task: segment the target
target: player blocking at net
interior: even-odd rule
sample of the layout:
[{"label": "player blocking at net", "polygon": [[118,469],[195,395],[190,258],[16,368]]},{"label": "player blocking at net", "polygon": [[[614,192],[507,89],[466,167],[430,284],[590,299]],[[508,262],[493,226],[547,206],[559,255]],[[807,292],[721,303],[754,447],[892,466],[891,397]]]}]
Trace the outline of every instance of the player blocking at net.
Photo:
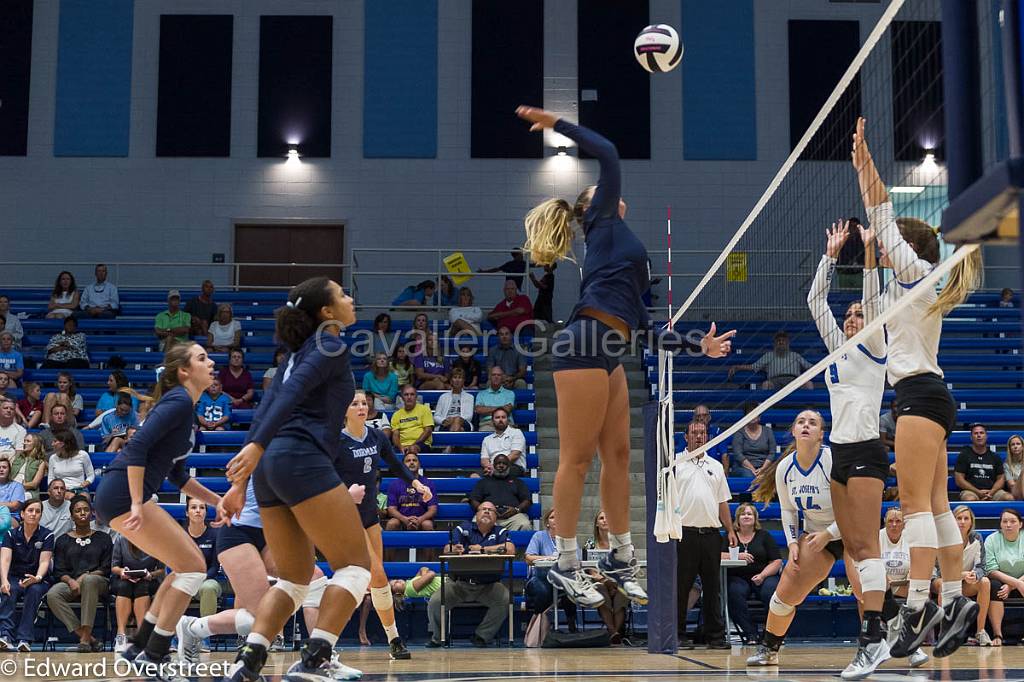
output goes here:
[{"label": "player blocking at net", "polygon": [[[559,464],[552,492],[560,531],[556,536],[557,564],[549,571],[549,581],[582,607],[597,607],[605,601],[577,559],[577,527],[586,473],[596,452],[601,460],[600,499],[608,519],[611,551],[600,562],[597,570],[617,584],[619,590],[636,603],[647,603],[647,595],[637,580],[637,567],[630,531],[630,444],[629,391],[620,357],[632,340],[634,331],[647,329],[648,315],[641,296],[650,286],[649,260],[645,246],[623,221],[627,206],[621,198],[621,173],[615,144],[593,131],[570,123],[542,109],[520,105],[515,114],[531,124],[531,132],[550,128],[574,141],[583,150],[600,161],[599,183],[584,190],[573,205],[562,199],[548,199],[531,210],[525,218],[526,240],[524,247],[535,264],[546,265],[571,257],[575,223],[581,228],[586,246],[579,300],[569,318],[566,328],[557,334],[552,343],[552,367],[558,406]],[[733,330],[717,337],[715,324],[693,350],[714,359],[730,353]]]},{"label": "player blocking at net", "polygon": [[[964,643],[976,618],[978,606],[961,594],[962,535],[950,509],[947,491],[948,472],[946,442],[956,423],[956,405],[946,385],[937,359],[943,316],[962,302],[979,283],[981,272],[980,254],[976,250],[953,267],[941,294],[931,290],[912,302],[904,314],[893,317],[886,326],[889,337],[887,375],[896,392],[896,425],[895,444],[900,500],[905,520],[905,536],[912,556],[907,604],[900,609],[897,636],[891,644],[891,656],[904,658],[917,649],[934,626],[941,628],[932,653],[937,657],[948,656]],[[853,139],[852,159],[869,222],[880,245],[880,265],[893,269],[894,276],[880,296],[880,310],[895,304],[940,262],[939,242],[934,228],[915,218],[894,218],[893,206],[870,153],[865,135],[865,118],[859,118]],[[937,557],[941,571],[943,608],[929,600],[930,579]]]}]

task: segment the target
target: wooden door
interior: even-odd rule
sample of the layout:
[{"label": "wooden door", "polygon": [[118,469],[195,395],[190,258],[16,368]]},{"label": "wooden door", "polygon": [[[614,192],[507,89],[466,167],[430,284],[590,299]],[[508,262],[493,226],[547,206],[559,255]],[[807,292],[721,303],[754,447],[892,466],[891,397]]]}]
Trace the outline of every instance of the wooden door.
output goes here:
[{"label": "wooden door", "polygon": [[[283,223],[269,224],[235,224],[235,261],[241,263],[273,263],[292,264],[287,267],[277,266],[246,266],[239,269],[239,286],[292,286],[314,276],[328,276],[343,285],[344,239],[344,224],[322,224],[310,225]],[[302,265],[305,264],[330,264],[328,265]]]}]

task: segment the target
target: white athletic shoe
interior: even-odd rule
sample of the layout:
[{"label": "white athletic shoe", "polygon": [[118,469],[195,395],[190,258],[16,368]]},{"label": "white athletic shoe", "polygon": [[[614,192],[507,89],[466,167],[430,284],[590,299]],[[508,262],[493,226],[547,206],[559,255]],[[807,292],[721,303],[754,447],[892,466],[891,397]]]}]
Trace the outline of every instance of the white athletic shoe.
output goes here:
[{"label": "white athletic shoe", "polygon": [[757,648],[755,654],[747,658],[746,665],[751,666],[777,666],[779,659],[778,650],[772,649],[761,643]]},{"label": "white athletic shoe", "polygon": [[200,662],[201,654],[200,648],[201,644],[200,638],[196,637],[190,632],[190,624],[198,619],[188,616],[184,616],[178,620],[176,627],[176,634],[179,643],[178,647],[177,656],[179,661],[190,666],[194,666]]},{"label": "white athletic shoe", "polygon": [[872,674],[878,666],[889,658],[889,646],[887,641],[883,639],[876,643],[872,643],[859,647],[852,662],[847,666],[841,674],[841,678],[845,680],[861,680]]},{"label": "white athletic shoe", "polygon": [[120,654],[124,652],[128,647],[128,641],[126,635],[122,634],[117,634],[115,638],[114,651],[116,654]]},{"label": "white athletic shoe", "polygon": [[340,661],[340,657],[336,651],[330,660],[326,665],[330,672],[331,677],[336,680],[360,680],[363,674],[362,671],[345,665]]},{"label": "white athletic shoe", "polygon": [[930,658],[928,654],[924,652],[921,648],[917,648],[909,657],[909,664],[911,668],[916,668],[927,663]]},{"label": "white athletic shoe", "polygon": [[574,603],[585,608],[596,608],[604,604],[604,598],[596,588],[592,578],[579,567],[566,571],[560,570],[556,564],[549,569],[548,576],[548,581],[554,586],[565,593],[568,598]]},{"label": "white athletic shoe", "polygon": [[988,634],[986,630],[981,630],[976,634],[975,638],[977,641],[977,645],[981,647],[992,647],[992,640]]}]

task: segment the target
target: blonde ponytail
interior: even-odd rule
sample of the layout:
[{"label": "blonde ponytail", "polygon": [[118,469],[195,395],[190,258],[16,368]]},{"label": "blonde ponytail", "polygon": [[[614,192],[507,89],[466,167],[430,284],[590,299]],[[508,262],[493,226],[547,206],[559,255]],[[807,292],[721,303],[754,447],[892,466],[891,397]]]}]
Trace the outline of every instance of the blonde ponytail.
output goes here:
[{"label": "blonde ponytail", "polygon": [[789,444],[780,456],[766,466],[764,466],[754,479],[749,489],[752,493],[751,496],[752,500],[766,505],[772,502],[775,498],[777,493],[775,473],[779,462],[796,450],[795,440]]},{"label": "blonde ponytail", "polygon": [[980,287],[983,279],[983,264],[980,249],[977,249],[953,267],[943,288],[936,301],[928,310],[929,314],[937,313],[943,316],[965,301],[968,295]]},{"label": "blonde ponytail", "polygon": [[573,210],[567,202],[561,199],[548,199],[532,209],[525,218],[526,239],[523,248],[530,256],[531,261],[540,265],[550,265],[561,259],[574,260],[572,245],[574,234],[572,223],[573,219]]}]

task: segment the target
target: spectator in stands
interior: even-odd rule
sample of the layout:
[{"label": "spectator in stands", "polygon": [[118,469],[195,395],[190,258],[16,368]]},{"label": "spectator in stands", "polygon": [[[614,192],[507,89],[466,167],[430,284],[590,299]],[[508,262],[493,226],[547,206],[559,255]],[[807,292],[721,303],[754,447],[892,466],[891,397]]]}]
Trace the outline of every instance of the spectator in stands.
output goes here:
[{"label": "spectator in stands", "polygon": [[424,341],[423,352],[415,356],[413,363],[417,383],[420,390],[446,390],[450,388],[449,376],[450,372],[450,363],[439,347],[436,335],[433,331],[427,331]]},{"label": "spectator in stands", "polygon": [[229,358],[229,364],[219,372],[218,378],[222,385],[223,391],[231,397],[231,405],[233,409],[252,409],[253,403],[255,382],[251,374],[244,364],[244,355],[241,349],[235,348],[230,351]]},{"label": "spectator in stands", "polygon": [[118,315],[120,310],[119,294],[116,286],[107,281],[107,266],[99,263],[95,268],[96,281],[84,289],[80,298],[80,309],[75,314],[81,317],[112,319]]},{"label": "spectator in stands", "polygon": [[[113,545],[110,536],[91,527],[92,507],[87,496],[77,495],[71,499],[71,512],[73,528],[63,535],[56,537],[53,556],[55,584],[48,590],[46,598],[49,609],[68,629],[79,637],[78,651],[82,653],[103,651],[103,643],[92,637],[93,626],[100,598],[108,594]],[[77,615],[70,605],[74,602],[80,602],[81,618]]]},{"label": "spectator in stands", "polygon": [[0,398],[0,458],[7,459],[13,459],[24,450],[24,443],[26,436],[26,429],[15,422],[16,403],[11,397]]},{"label": "spectator in stands", "polygon": [[483,317],[482,309],[474,304],[474,297],[470,287],[462,287],[459,291],[458,305],[449,309],[450,335],[465,334],[476,336],[481,334],[481,324]]},{"label": "spectator in stands", "polygon": [[485,475],[491,475],[494,460],[499,455],[505,455],[510,463],[510,478],[516,478],[525,476],[526,472],[523,466],[525,460],[523,456],[526,451],[526,441],[523,432],[519,429],[509,425],[509,412],[502,407],[498,407],[491,414],[492,418],[493,432],[484,438],[481,445],[481,467]]},{"label": "spectator in stands", "polygon": [[957,487],[961,490],[960,499],[964,501],[1002,501],[1011,500],[1012,496],[1005,489],[1005,479],[1003,471],[1003,463],[999,456],[989,450],[987,439],[987,429],[983,424],[977,423],[971,426],[971,445],[962,447],[958,456],[954,471],[954,477]]},{"label": "spectator in stands", "polygon": [[73,314],[80,309],[80,297],[81,293],[78,289],[73,274],[68,271],[61,271],[56,279],[47,307],[47,319],[63,318]]},{"label": "spectator in stands", "polygon": [[423,495],[400,478],[395,478],[389,485],[386,492],[388,517],[385,530],[419,530],[430,531],[434,529],[434,522],[438,509],[436,485],[420,472],[420,459],[415,453],[409,452],[403,458],[403,465],[408,469],[412,476],[431,491],[432,497],[429,502],[424,502]]},{"label": "spectator in stands", "polygon": [[[607,629],[611,633],[611,643],[616,644],[621,642],[623,634],[629,600],[618,588],[616,583],[588,569],[588,573],[594,579],[596,588],[606,601],[598,608],[598,612]],[[601,509],[594,518],[593,535],[584,544],[585,558],[589,561],[595,560],[599,555],[593,551],[604,552],[611,552],[609,529],[605,512]]]},{"label": "spectator in stands", "polygon": [[[734,435],[731,444],[731,457],[727,456],[723,457],[723,465],[731,477],[753,478],[767,464],[776,459],[776,443],[773,432],[769,425],[762,425],[759,417],[753,419],[741,430]],[[748,414],[758,407],[758,403],[750,401],[744,404],[744,415]]]},{"label": "spectator in stands", "polygon": [[515,393],[504,386],[504,373],[499,364],[489,370],[489,383],[487,387],[477,393],[474,411],[478,416],[478,431],[495,431],[492,421],[492,414],[496,408],[504,408],[506,412],[510,415],[516,401]]},{"label": "spectator in stands", "polygon": [[[784,331],[778,331],[773,338],[773,351],[764,354],[753,364],[734,365],[729,368],[728,375],[730,381],[736,372],[743,370],[747,371],[764,372],[768,378],[762,384],[762,389],[777,389],[783,387],[812,366],[809,362],[796,352],[790,350],[790,341],[788,333]],[[812,382],[808,381],[803,387],[809,389],[813,388]]]},{"label": "spectator in stands", "polygon": [[11,479],[11,461],[7,459],[0,459],[0,507],[5,508],[10,515],[11,527],[17,528],[19,524],[20,512],[24,504],[26,497],[23,485]]},{"label": "spectator in stands", "polygon": [[54,441],[57,435],[61,433],[70,433],[75,440],[77,449],[84,450],[84,439],[80,431],[71,424],[68,419],[68,408],[63,404],[60,403],[53,406],[50,419],[43,430],[39,432],[39,437],[43,440],[46,450],[51,453],[54,451]]},{"label": "spectator in stands", "polygon": [[387,353],[379,352],[374,355],[373,362],[369,370],[363,375],[362,384],[363,390],[373,394],[373,399],[378,410],[393,410],[399,393],[398,377],[396,373],[390,369]]},{"label": "spectator in stands", "polygon": [[123,393],[119,398],[114,411],[104,415],[100,428],[102,443],[106,452],[120,452],[127,441],[127,433],[129,428],[138,428],[138,418],[132,407],[131,397]]},{"label": "spectator in stands", "polygon": [[43,402],[41,398],[41,384],[35,382],[29,381],[23,383],[23,389],[24,397],[17,402],[17,413],[21,415],[24,420],[22,424],[27,429],[36,429],[42,421],[43,411]]},{"label": "spectator in stands", "polygon": [[1001,514],[999,531],[989,534],[984,543],[985,570],[991,585],[991,601],[989,611],[989,621],[992,627],[992,646],[1002,646],[1002,624],[1004,613],[1004,602],[1016,594],[1016,598],[1024,597],[1024,565],[1020,534],[1021,530],[1021,514],[1013,509],[1004,509]]},{"label": "spectator in stands", "polygon": [[380,313],[374,319],[371,335],[370,353],[375,356],[378,353],[383,352],[387,357],[391,357],[397,344],[398,333],[391,330],[393,318],[387,313]]},{"label": "spectator in stands", "polygon": [[45,476],[47,468],[45,447],[41,438],[36,433],[30,433],[25,436],[23,452],[15,456],[11,462],[11,480],[22,484],[25,490],[26,499],[38,499],[40,485]]},{"label": "spectator in stands", "polygon": [[71,514],[71,502],[66,496],[66,487],[63,480],[58,477],[50,476],[47,491],[47,497],[43,505],[42,517],[40,523],[54,533],[54,541],[74,526]]},{"label": "spectator in stands", "polygon": [[97,416],[116,407],[117,402],[119,397],[126,394],[131,396],[133,410],[137,410],[139,403],[138,398],[126,389],[130,389],[130,384],[126,375],[122,370],[114,370],[108,375],[107,382],[107,391],[102,394],[98,400],[95,409]]},{"label": "spectator in stands", "polygon": [[201,396],[196,406],[197,419],[200,425],[201,430],[208,431],[224,431],[231,418],[231,398],[223,393],[220,381],[215,379]]},{"label": "spectator in stands", "polygon": [[16,382],[21,378],[24,373],[24,359],[22,353],[18,351],[14,348],[14,335],[9,331],[5,330],[0,333],[0,371],[7,374],[11,378],[12,382]]},{"label": "spectator in stands", "polygon": [[1012,289],[1008,288],[1003,288],[1000,293],[1000,299],[998,303],[998,307],[1005,308],[1012,308],[1016,307],[1014,300],[1014,293]]},{"label": "spectator in stands", "polygon": [[[471,641],[475,647],[487,647],[508,616],[509,591],[501,581],[502,573],[485,573],[474,577],[462,576],[450,578],[446,581],[444,607],[449,608],[467,602],[480,602],[487,610]],[[511,555],[515,553],[515,546],[509,539],[507,528],[497,524],[497,510],[491,502],[484,502],[478,506],[473,522],[461,524],[451,532],[451,542],[444,547],[444,554],[496,554]],[[428,616],[431,638],[427,646],[440,647],[441,596],[439,590],[431,596],[428,606]]]},{"label": "spectator in stands", "polygon": [[13,334],[14,340],[14,349],[21,352],[24,334],[24,329],[18,316],[10,311],[10,298],[5,294],[0,294],[0,317],[5,318],[5,323],[4,330]]},{"label": "spectator in stands", "polygon": [[279,347],[275,349],[271,367],[264,371],[262,378],[261,385],[264,392],[268,390],[278,370],[280,364],[288,354],[287,349]]},{"label": "spectator in stands", "polygon": [[[709,441],[720,434],[721,429],[712,423],[712,416],[709,407],[704,404],[699,404],[694,407],[692,417],[692,421],[698,421],[705,424]],[[728,448],[726,443],[722,442],[707,451],[709,455],[721,461],[728,453]]]},{"label": "spectator in stands", "polygon": [[414,367],[409,355],[408,350],[404,344],[400,344],[395,349],[390,365],[391,371],[395,372],[400,389],[412,383],[414,376]]},{"label": "spectator in stands", "polygon": [[200,613],[201,617],[209,616],[215,614],[218,608],[218,601],[222,593],[222,588],[217,579],[221,567],[217,558],[216,543],[218,529],[210,526],[207,522],[207,505],[201,500],[190,497],[187,500],[187,531],[203,555],[206,567],[206,577],[197,595],[200,605]]},{"label": "spectator in stands", "polygon": [[507,455],[499,454],[492,459],[492,470],[490,475],[483,477],[475,484],[468,497],[469,504],[476,512],[485,501],[493,504],[502,526],[512,531],[531,530],[531,524],[527,514],[532,504],[532,497],[525,483],[518,478],[512,478],[510,471],[510,461]]},{"label": "spectator in stands", "polygon": [[528,297],[519,293],[518,287],[514,281],[510,279],[504,283],[504,299],[497,303],[488,315],[488,319],[496,329],[507,327],[515,334],[528,334],[533,332],[533,307]]},{"label": "spectator in stands", "polygon": [[113,543],[111,566],[110,590],[115,596],[116,634],[114,648],[115,653],[123,653],[128,647],[126,628],[130,616],[134,613],[136,623],[141,624],[148,610],[150,603],[166,574],[164,565],[138,548],[124,536],[119,536]]},{"label": "spectator in stands", "polygon": [[[778,548],[771,534],[761,526],[757,509],[752,503],[742,503],[736,509],[733,525],[739,548],[738,558],[746,562],[745,566],[728,568],[727,590],[730,616],[739,628],[744,643],[760,642],[760,638],[757,627],[750,616],[748,608],[748,598],[754,594],[767,609],[778,584],[783,562]],[[721,559],[728,559],[730,555],[727,538],[722,537]]]},{"label": "spectator in stands", "polygon": [[432,441],[432,434],[434,426],[433,415],[429,407],[417,402],[417,389],[411,385],[406,385],[401,392],[403,407],[395,411],[391,418],[392,441],[396,451],[400,450],[404,454],[411,452],[418,454],[429,451]]},{"label": "spectator in stands", "polygon": [[490,350],[487,360],[487,367],[488,371],[496,365],[501,367],[504,373],[503,384],[507,389],[524,389],[528,386],[525,380],[527,366],[526,359],[513,344],[513,336],[509,328],[502,326],[498,332],[499,344]]},{"label": "spectator in stands", "polygon": [[9,397],[13,399],[15,395],[12,390],[14,388],[13,383],[7,374],[0,372],[0,398],[5,398]]},{"label": "spectator in stands", "polygon": [[390,584],[395,601],[396,608],[401,609],[405,598],[424,597],[428,599],[441,588],[441,579],[435,572],[427,567],[421,567],[413,579],[408,580],[396,579],[391,580]]},{"label": "spectator in stands", "polygon": [[70,411],[67,415],[69,423],[77,423],[77,419],[84,407],[84,402],[81,395],[77,393],[76,385],[73,376],[68,372],[62,371],[57,374],[56,386],[57,390],[49,393],[44,397],[44,405],[43,422],[49,424],[52,418],[52,410],[55,405],[62,404]]},{"label": "spectator in stands", "polygon": [[459,291],[450,277],[443,274],[440,278],[440,287],[437,293],[437,306],[450,308],[460,305],[459,300],[460,296]]},{"label": "spectator in stands", "polygon": [[88,489],[95,479],[95,472],[89,454],[78,448],[74,435],[69,430],[56,433],[53,437],[54,452],[50,457],[48,463],[49,476],[61,478],[64,482],[67,489],[65,495],[69,498],[79,494],[88,494]]},{"label": "spectator in stands", "polygon": [[473,430],[472,420],[475,402],[473,395],[464,390],[465,375],[461,368],[452,369],[451,378],[451,389],[441,394],[435,407],[434,413],[435,432],[460,432]]},{"label": "spectator in stands", "polygon": [[1019,434],[1014,434],[1006,441],[1006,453],[1003,466],[1004,474],[1007,483],[1007,487],[1014,499],[1021,500],[1024,495],[1024,488],[1021,484],[1022,468],[1024,464],[1024,440]]},{"label": "spectator in stands", "polygon": [[202,282],[200,294],[185,303],[184,310],[191,316],[191,326],[190,331],[191,335],[204,336],[208,334],[209,326],[215,319],[218,307],[213,299],[214,291],[214,283],[208,279]]},{"label": "spectator in stands", "polygon": [[[524,588],[527,611],[537,614],[543,614],[554,602],[554,588],[547,578],[547,570],[538,569],[535,565],[537,561],[557,561],[558,552],[555,546],[555,510],[551,507],[544,515],[542,521],[543,529],[537,531],[532,535],[525,552],[525,560],[529,568],[528,578]],[[577,632],[577,606],[562,593],[558,605],[564,612],[569,632]],[[580,551],[577,546],[577,558],[580,558]]]},{"label": "spectator in stands", "polygon": [[523,285],[523,276],[527,270],[527,264],[524,258],[524,253],[521,248],[516,248],[511,251],[511,260],[507,261],[500,266],[489,268],[478,268],[476,272],[483,273],[493,273],[502,272],[511,275],[517,275],[507,278],[507,281],[512,281],[519,290]]},{"label": "spectator in stands", "polygon": [[87,344],[87,339],[85,333],[78,331],[78,320],[72,316],[64,318],[62,331],[50,337],[45,350],[45,357],[42,365],[43,369],[88,369],[90,365]]},{"label": "spectator in stands", "polygon": [[[979,608],[976,624],[976,634],[967,640],[969,644],[977,646],[992,646],[992,641],[985,629],[986,620],[990,610],[992,593],[990,581],[985,572],[985,555],[984,540],[975,529],[975,519],[973,511],[967,505],[960,505],[952,511],[957,522],[964,547],[962,571],[962,591],[964,596],[975,599]],[[942,582],[940,578],[934,578],[932,584],[932,591],[941,598]]]},{"label": "spectator in stands", "polygon": [[413,319],[411,329],[404,334],[403,341],[407,348],[409,355],[413,359],[423,352],[426,335],[430,330],[430,324],[428,316],[424,313],[417,313]]},{"label": "spectator in stands", "polygon": [[530,279],[537,290],[537,295],[533,305],[534,309],[534,319],[541,320],[549,323],[553,323],[553,298],[555,278],[554,271],[557,267],[557,262],[544,266],[544,275],[538,280],[533,273],[529,274]]},{"label": "spectator in stands", "polygon": [[391,306],[406,307],[414,307],[435,304],[435,295],[436,284],[434,280],[424,280],[417,284],[408,286],[398,294],[392,302]]},{"label": "spectator in stands", "polygon": [[[34,500],[27,503],[22,513],[23,525],[18,529],[13,529],[4,534],[0,551],[0,651],[12,650],[16,647],[19,652],[29,652],[34,641],[34,625],[39,605],[49,588],[48,578],[54,546],[54,534],[40,523],[42,502]],[[14,615],[19,598],[23,599],[21,613],[16,629]]]},{"label": "spectator in stands", "polygon": [[890,410],[880,415],[879,422],[879,436],[885,446],[892,452],[895,448],[895,443],[896,421],[897,416],[896,407],[896,401],[894,397],[890,404]]},{"label": "spectator in stands", "polygon": [[209,324],[207,340],[209,352],[228,352],[233,348],[239,348],[241,341],[241,323],[233,318],[233,310],[231,304],[223,303],[217,307],[217,320]]},{"label": "spectator in stands", "polygon": [[186,342],[191,328],[191,315],[180,308],[181,297],[178,289],[171,289],[167,296],[168,309],[158,314],[155,319],[154,333],[161,340],[160,345],[161,350],[165,352],[171,348],[174,344]]},{"label": "spectator in stands", "polygon": [[481,373],[481,365],[475,356],[477,350],[477,346],[475,341],[463,338],[458,340],[457,350],[458,358],[452,362],[452,372],[457,368],[461,368],[464,372],[465,384],[465,388],[474,389],[478,387]]}]

